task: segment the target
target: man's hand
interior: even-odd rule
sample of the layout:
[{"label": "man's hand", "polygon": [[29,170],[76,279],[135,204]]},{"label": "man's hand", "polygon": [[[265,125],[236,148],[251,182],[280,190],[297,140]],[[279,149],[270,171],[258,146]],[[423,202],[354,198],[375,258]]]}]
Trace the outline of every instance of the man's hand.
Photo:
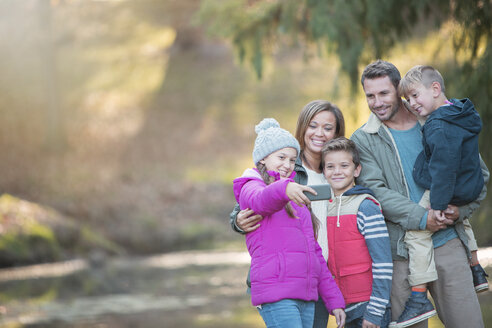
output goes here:
[{"label": "man's hand", "polygon": [[453,221],[455,221],[459,218],[460,214],[459,211],[459,207],[454,205],[449,204],[446,210],[443,211],[443,212],[447,219],[449,219]]},{"label": "man's hand", "polygon": [[442,221],[439,221],[436,216],[436,214],[434,210],[430,209],[428,213],[426,229],[432,232],[435,232],[445,228],[450,224],[453,224],[454,221],[447,219],[447,218]]},{"label": "man's hand", "polygon": [[343,309],[334,309],[332,312],[336,319],[337,328],[341,328],[345,326],[346,315]]},{"label": "man's hand", "polygon": [[378,326],[364,319],[362,323],[362,328],[380,328],[380,326]]},{"label": "man's hand", "polygon": [[434,210],[434,213],[436,217],[436,220],[440,222],[440,223],[444,223],[444,222],[446,219],[444,212],[445,211],[439,210]]},{"label": "man's hand", "polygon": [[237,216],[236,225],[245,232],[250,232],[254,231],[259,228],[260,224],[259,222],[264,218],[261,215],[255,214],[253,210],[249,209],[244,209],[239,212]]},{"label": "man's hand", "polygon": [[289,199],[293,201],[298,205],[301,206],[305,204],[305,205],[309,205],[310,201],[307,196],[302,192],[307,191],[313,193],[311,194],[317,195],[316,191],[310,187],[293,182],[289,182],[286,188],[286,194]]}]

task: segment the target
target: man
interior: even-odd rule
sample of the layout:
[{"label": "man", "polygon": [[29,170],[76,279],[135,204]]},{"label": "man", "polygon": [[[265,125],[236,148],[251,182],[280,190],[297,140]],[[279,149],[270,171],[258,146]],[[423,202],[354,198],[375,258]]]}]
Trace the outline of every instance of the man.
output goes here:
[{"label": "man", "polygon": [[[408,254],[403,239],[406,230],[429,230],[433,232],[434,256],[439,279],[429,284],[429,290],[435,302],[439,317],[446,327],[484,327],[480,307],[474,288],[468,262],[469,252],[462,222],[464,218],[469,218],[486,194],[486,187],[484,187],[477,201],[461,207],[451,206],[445,211],[447,220],[441,224],[437,219],[434,212],[423,207],[418,204],[424,192],[413,180],[412,171],[415,160],[422,149],[420,125],[417,118],[406,107],[396,91],[401,77],[399,71],[393,64],[379,60],[365,67],[361,80],[368,105],[372,113],[367,122],[350,137],[357,143],[361,156],[362,171],[356,183],[371,188],[382,206],[390,237],[394,267],[391,299],[392,319],[397,321],[411,292],[408,280]],[[485,164],[481,161],[485,184],[489,181],[489,173]],[[427,327],[427,320],[418,323],[415,327]]]}]

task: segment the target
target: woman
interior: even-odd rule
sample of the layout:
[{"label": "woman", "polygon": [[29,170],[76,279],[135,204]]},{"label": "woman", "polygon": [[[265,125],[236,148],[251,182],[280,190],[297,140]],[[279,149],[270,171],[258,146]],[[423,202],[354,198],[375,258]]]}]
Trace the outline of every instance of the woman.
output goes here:
[{"label": "woman", "polygon": [[[313,185],[326,183],[321,166],[321,151],[324,144],[334,138],[344,136],[345,132],[345,124],[342,112],[333,104],[324,100],[314,100],[309,103],[302,109],[298,119],[295,136],[299,142],[301,150],[300,155],[296,163],[295,168],[296,175],[294,179],[297,183],[305,185]],[[242,233],[247,233],[256,230],[260,225],[263,218],[259,215],[255,215],[253,211],[246,209],[240,212],[237,205],[235,209],[231,214],[231,225],[235,231]],[[327,200],[311,202],[312,211],[320,221],[317,234],[318,238],[317,240],[322,249],[325,260],[328,260],[328,248],[326,223],[327,209]],[[316,304],[314,324],[313,327],[318,328],[326,328],[329,315],[321,298]]]}]

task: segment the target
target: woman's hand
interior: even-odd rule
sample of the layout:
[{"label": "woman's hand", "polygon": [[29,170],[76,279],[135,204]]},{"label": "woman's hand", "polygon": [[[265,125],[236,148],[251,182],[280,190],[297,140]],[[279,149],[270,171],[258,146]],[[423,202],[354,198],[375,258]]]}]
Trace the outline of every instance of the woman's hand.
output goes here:
[{"label": "woman's hand", "polygon": [[336,319],[337,327],[337,328],[341,328],[344,327],[346,318],[346,315],[343,309],[334,309],[332,312]]},{"label": "woman's hand", "polygon": [[305,204],[305,205],[309,205],[310,201],[307,196],[303,193],[303,191],[307,191],[312,193],[317,196],[317,192],[310,187],[293,182],[289,182],[286,188],[286,194],[289,199],[293,201],[298,205],[301,206]]},{"label": "woman's hand", "polygon": [[259,223],[263,218],[261,215],[255,214],[253,210],[249,209],[246,209],[242,210],[238,213],[236,221],[236,225],[245,232],[250,232],[254,231],[260,227],[260,223]]}]

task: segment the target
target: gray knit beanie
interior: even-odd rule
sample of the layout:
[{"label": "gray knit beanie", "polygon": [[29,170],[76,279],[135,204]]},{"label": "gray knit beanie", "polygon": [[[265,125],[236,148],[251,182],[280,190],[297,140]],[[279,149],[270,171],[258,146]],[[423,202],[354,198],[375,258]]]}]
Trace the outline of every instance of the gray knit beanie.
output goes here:
[{"label": "gray knit beanie", "polygon": [[272,118],[264,118],[259,124],[255,126],[255,131],[257,134],[253,151],[253,160],[255,164],[277,150],[279,150],[287,147],[296,148],[298,157],[300,152],[300,146],[296,138],[291,133],[286,130],[281,128],[278,122]]}]

